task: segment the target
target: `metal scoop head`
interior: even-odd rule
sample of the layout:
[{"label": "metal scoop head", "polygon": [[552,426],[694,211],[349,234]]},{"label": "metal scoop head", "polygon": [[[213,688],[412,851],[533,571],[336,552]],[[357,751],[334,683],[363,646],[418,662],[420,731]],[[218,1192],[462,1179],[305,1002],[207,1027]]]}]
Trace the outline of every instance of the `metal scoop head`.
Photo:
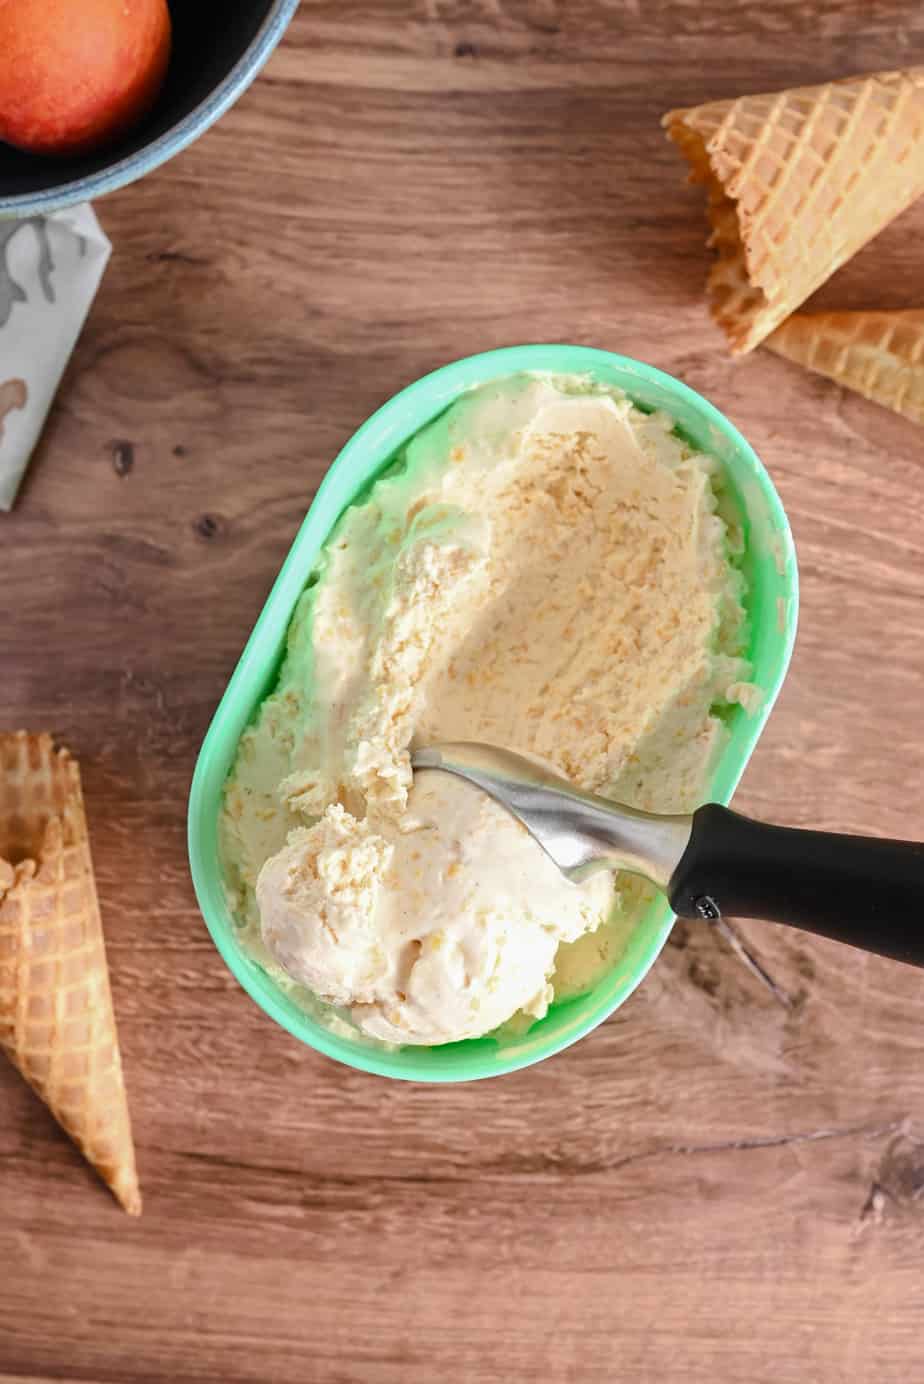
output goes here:
[{"label": "metal scoop head", "polygon": [[689,842],[692,828],[692,816],[654,816],[580,790],[538,761],[508,750],[473,742],[456,742],[412,750],[411,759],[413,770],[438,770],[455,775],[483,790],[521,822],[565,876],[577,882],[599,869],[626,870],[639,874],[665,890]]}]

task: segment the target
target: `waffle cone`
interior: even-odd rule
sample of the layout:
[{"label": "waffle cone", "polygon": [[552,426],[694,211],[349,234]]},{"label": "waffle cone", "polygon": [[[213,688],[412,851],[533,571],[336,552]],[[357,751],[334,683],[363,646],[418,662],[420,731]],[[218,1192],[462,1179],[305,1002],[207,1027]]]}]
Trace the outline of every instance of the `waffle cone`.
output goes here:
[{"label": "waffle cone", "polygon": [[0,1047],[44,1102],[129,1213],[139,1214],[142,1208],[78,767],[66,750],[54,751],[49,734],[0,733]]},{"label": "waffle cone", "polygon": [[924,191],[924,66],[769,94],[719,101],[667,113],[662,123],[692,166],[691,181],[705,183],[712,231],[709,244],[718,252],[707,283],[712,314],[727,336],[734,354],[749,352],[813,293],[825,280]]},{"label": "waffle cone", "polygon": [[767,339],[765,344],[776,353],[825,376],[917,422],[924,425],[924,309],[897,311],[796,313]]}]

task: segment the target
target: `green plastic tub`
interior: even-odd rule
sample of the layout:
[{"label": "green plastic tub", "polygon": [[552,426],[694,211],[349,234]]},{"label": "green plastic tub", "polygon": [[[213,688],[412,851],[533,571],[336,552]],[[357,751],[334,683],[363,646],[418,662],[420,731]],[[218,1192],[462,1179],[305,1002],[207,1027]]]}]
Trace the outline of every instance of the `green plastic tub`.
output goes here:
[{"label": "green plastic tub", "polygon": [[290,618],[319,552],[339,516],[417,431],[440,414],[465,390],[523,370],[586,374],[622,389],[643,408],[667,410],[694,445],[720,459],[744,520],[749,648],[754,680],[764,693],[760,710],[750,715],[737,706],[730,716],[731,737],[710,784],[713,800],[728,803],[752,753],[787,671],[797,623],[798,585],[796,561],[789,525],[775,488],[751,446],[715,408],[688,387],[651,366],[604,351],[567,345],[531,345],[492,351],[450,364],[417,381],[387,402],[353,436],[331,466],[298,533],[217,710],[200,751],[190,794],[188,830],[192,875],[201,910],[219,952],[244,989],[274,1019],[297,1038],[330,1057],[364,1071],[415,1081],[458,1082],[509,1073],[551,1056],[595,1028],[627,999],[653,964],[668,937],[675,916],[662,898],[647,909],[615,968],[589,993],[556,1005],[522,1037],[498,1041],[490,1037],[441,1046],[391,1049],[333,1032],[303,1012],[271,978],[239,949],[223,890],[218,853],[217,825],[222,789],[240,735],[277,679]]}]

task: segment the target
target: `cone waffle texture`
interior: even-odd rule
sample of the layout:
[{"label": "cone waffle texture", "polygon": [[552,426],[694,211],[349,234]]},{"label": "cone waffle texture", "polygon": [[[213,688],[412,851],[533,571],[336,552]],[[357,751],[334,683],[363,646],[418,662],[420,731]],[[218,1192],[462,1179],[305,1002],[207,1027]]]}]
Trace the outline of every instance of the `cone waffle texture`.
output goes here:
[{"label": "cone waffle texture", "polygon": [[769,94],[720,101],[667,113],[662,122],[692,166],[691,180],[706,184],[712,234],[709,241],[718,253],[707,283],[712,314],[725,332],[735,355],[749,351],[785,319],[840,266],[924,191],[924,66]]},{"label": "cone waffle texture", "polygon": [[924,309],[903,311],[796,313],[769,337],[765,344],[776,353],[823,375],[919,423],[924,424]]},{"label": "cone waffle texture", "polygon": [[49,734],[0,733],[0,1047],[53,1113],[128,1212],[139,1215],[141,1203],[96,890],[77,762],[64,750],[54,750]]}]

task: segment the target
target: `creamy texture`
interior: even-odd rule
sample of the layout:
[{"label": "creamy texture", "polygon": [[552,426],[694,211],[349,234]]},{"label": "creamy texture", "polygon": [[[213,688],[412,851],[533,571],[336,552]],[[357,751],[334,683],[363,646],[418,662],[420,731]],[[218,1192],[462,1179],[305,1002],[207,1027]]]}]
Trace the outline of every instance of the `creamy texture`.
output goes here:
[{"label": "creamy texture", "polygon": [[[437,773],[411,778],[408,745],[472,738],[540,755],[582,786],[651,811],[688,811],[700,801],[725,730],[717,710],[753,695],[742,657],[742,579],[730,559],[741,539],[721,499],[719,466],[677,438],[667,417],[643,415],[619,394],[572,377],[514,376],[470,392],[412,440],[397,463],[336,526],[294,616],[279,685],[243,738],[226,791],[220,831],[227,878],[244,945],[322,998],[347,1009],[363,1032],[386,1041],[433,1043],[488,1032],[520,1009],[542,1014],[558,960],[559,993],[581,987],[571,949],[612,961],[613,942],[646,898],[636,884],[599,875],[580,887],[564,879],[520,826],[475,790]],[[615,913],[617,932],[579,941]]]},{"label": "creamy texture", "polygon": [[476,1036],[497,1027],[517,1011],[543,1015],[551,997],[549,980],[560,942],[573,940],[597,926],[610,905],[611,883],[603,874],[584,889],[569,883],[520,826],[482,792],[439,773],[424,775],[413,791],[411,808],[399,831],[358,820],[334,804],[313,828],[295,830],[286,846],[263,867],[256,886],[264,939],[270,952],[293,979],[337,1005],[352,1007],[353,1018],[369,1035],[393,1043],[420,1041],[435,1043]]}]

